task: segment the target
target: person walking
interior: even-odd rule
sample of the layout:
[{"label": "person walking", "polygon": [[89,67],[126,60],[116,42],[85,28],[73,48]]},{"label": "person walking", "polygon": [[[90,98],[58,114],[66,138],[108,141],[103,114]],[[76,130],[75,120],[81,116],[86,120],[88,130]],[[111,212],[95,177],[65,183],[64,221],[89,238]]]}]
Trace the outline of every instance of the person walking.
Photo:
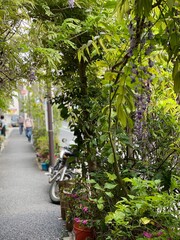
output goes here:
[{"label": "person walking", "polygon": [[1,115],[0,120],[0,126],[1,136],[2,134],[5,138],[6,134],[6,123],[4,117],[4,115]]},{"label": "person walking", "polygon": [[24,122],[24,117],[21,115],[20,115],[18,120],[19,124],[19,132],[21,136],[23,132]]},{"label": "person walking", "polygon": [[33,125],[33,120],[29,117],[27,117],[24,122],[24,125],[26,133],[26,137],[27,137],[29,142],[31,142],[32,133]]}]

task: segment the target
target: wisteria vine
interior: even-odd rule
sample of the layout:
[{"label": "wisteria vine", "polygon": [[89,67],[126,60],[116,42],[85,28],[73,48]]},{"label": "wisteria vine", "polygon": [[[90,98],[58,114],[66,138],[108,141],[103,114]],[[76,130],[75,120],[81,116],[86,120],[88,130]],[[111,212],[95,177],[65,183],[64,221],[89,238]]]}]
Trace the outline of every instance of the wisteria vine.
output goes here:
[{"label": "wisteria vine", "polygon": [[69,6],[70,8],[74,8],[74,6],[75,0],[68,0]]}]

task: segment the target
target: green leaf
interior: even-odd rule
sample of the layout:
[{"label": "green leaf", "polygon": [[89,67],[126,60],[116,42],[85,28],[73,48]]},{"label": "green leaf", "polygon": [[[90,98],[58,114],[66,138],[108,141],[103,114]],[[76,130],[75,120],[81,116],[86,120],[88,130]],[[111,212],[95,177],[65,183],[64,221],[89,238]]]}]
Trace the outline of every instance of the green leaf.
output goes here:
[{"label": "green leaf", "polygon": [[104,134],[100,136],[101,143],[102,142],[103,142],[107,140],[107,134]]},{"label": "green leaf", "polygon": [[87,181],[86,179],[87,183],[90,183],[93,184],[97,182],[93,179],[87,179]]},{"label": "green leaf", "polygon": [[87,45],[86,50],[89,56],[90,54],[89,47]]},{"label": "green leaf", "polygon": [[114,217],[114,213],[110,212],[109,212],[107,216],[105,217],[105,221],[106,223],[110,223],[113,219]]},{"label": "green leaf", "polygon": [[147,17],[149,15],[152,8],[152,0],[143,0],[144,4],[144,12]]},{"label": "green leaf", "polygon": [[174,81],[174,90],[176,93],[180,93],[180,63],[178,59],[177,59],[174,65],[172,76]]},{"label": "green leaf", "polygon": [[94,186],[94,188],[99,190],[104,191],[104,190],[97,182]]},{"label": "green leaf", "polygon": [[49,6],[48,6],[44,4],[43,3],[42,7],[45,11],[45,14],[48,16],[53,16],[54,15],[50,10]]},{"label": "green leaf", "polygon": [[115,197],[114,196],[111,192],[105,192],[105,194],[111,198]]},{"label": "green leaf", "polygon": [[115,10],[117,12],[117,16],[119,20],[123,20],[123,18],[124,14],[128,13],[130,7],[129,6],[129,1],[124,0],[120,0],[122,1],[119,1]]},{"label": "green leaf", "polygon": [[141,15],[149,16],[150,12],[152,8],[152,0],[138,0],[136,6],[136,14]]},{"label": "green leaf", "polygon": [[145,217],[140,219],[140,223],[144,224],[142,225],[148,225],[146,224],[150,223],[151,220],[149,218]]},{"label": "green leaf", "polygon": [[99,210],[103,210],[104,208],[104,204],[103,204],[99,203],[101,204],[97,204],[97,206]]},{"label": "green leaf", "polygon": [[113,181],[118,178],[116,176],[115,174],[111,174],[107,172],[106,171],[107,177],[108,175],[109,180]]},{"label": "green leaf", "polygon": [[73,49],[76,49],[76,45],[71,41],[67,40],[64,40],[64,43],[71,46]]},{"label": "green leaf", "polygon": [[108,162],[111,164],[115,163],[114,162],[114,155],[115,154],[111,153],[108,158]]},{"label": "green leaf", "polygon": [[175,0],[167,0],[167,4],[170,9],[172,9],[173,6],[175,2]]},{"label": "green leaf", "polygon": [[81,62],[82,56],[82,51],[80,49],[78,52],[78,61]]},{"label": "green leaf", "polygon": [[179,42],[179,39],[177,33],[175,32],[176,33],[172,33],[170,39],[170,43],[172,47],[173,48],[177,46],[178,46]]},{"label": "green leaf", "polygon": [[132,182],[132,179],[126,177],[126,178],[123,179],[124,182]]},{"label": "green leaf", "polygon": [[174,89],[176,93],[180,93],[180,70],[176,75],[174,79]]},{"label": "green leaf", "polygon": [[100,197],[97,202],[100,203],[104,203],[104,201],[103,197]]},{"label": "green leaf", "polygon": [[107,50],[104,44],[102,39],[100,37],[99,42],[104,51],[106,51]]},{"label": "green leaf", "polygon": [[116,73],[110,72],[106,71],[108,72],[105,72],[104,79],[105,77],[105,80],[111,81],[115,79],[117,74]]},{"label": "green leaf", "polygon": [[118,184],[105,183],[104,188],[110,189],[114,189],[117,185]]},{"label": "green leaf", "polygon": [[118,111],[118,119],[124,129],[127,125],[127,119],[126,114],[122,106],[120,105],[119,104]]},{"label": "green leaf", "polygon": [[101,196],[97,201],[97,207],[101,210],[105,209],[104,208],[104,200]]},{"label": "green leaf", "polygon": [[121,105],[123,101],[124,97],[124,91],[125,93],[124,88],[125,87],[120,87],[119,90],[119,94],[117,100],[117,106]]},{"label": "green leaf", "polygon": [[136,197],[132,195],[128,195],[128,196],[130,199],[134,199]]},{"label": "green leaf", "polygon": [[94,42],[96,41],[92,41],[92,44],[95,49],[97,54],[100,54],[97,44]]},{"label": "green leaf", "polygon": [[116,212],[115,210],[114,216],[114,220],[117,221],[124,221],[125,215],[125,213],[124,213],[119,210],[117,210]]},{"label": "green leaf", "polygon": [[106,62],[102,60],[98,60],[97,62],[96,60],[96,65],[99,67],[103,67],[101,68],[106,67],[107,67],[107,62]]},{"label": "green leaf", "polygon": [[103,5],[105,6],[103,7],[108,8],[113,8],[114,9],[116,5],[116,1],[109,1]]}]

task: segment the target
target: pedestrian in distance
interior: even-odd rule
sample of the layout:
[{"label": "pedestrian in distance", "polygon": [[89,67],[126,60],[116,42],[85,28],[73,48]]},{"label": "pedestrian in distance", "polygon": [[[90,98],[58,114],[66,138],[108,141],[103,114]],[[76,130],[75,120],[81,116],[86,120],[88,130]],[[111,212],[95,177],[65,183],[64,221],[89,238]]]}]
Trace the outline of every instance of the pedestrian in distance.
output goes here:
[{"label": "pedestrian in distance", "polygon": [[24,126],[24,117],[21,115],[20,115],[18,120],[19,124],[19,131],[20,135],[22,135]]},{"label": "pedestrian in distance", "polygon": [[24,122],[24,129],[25,127],[26,137],[27,137],[29,142],[31,142],[32,134],[33,124],[33,120],[29,117],[27,117]]},{"label": "pedestrian in distance", "polygon": [[6,134],[6,123],[4,117],[4,115],[1,115],[0,120],[0,126],[1,136],[2,134],[5,138]]}]

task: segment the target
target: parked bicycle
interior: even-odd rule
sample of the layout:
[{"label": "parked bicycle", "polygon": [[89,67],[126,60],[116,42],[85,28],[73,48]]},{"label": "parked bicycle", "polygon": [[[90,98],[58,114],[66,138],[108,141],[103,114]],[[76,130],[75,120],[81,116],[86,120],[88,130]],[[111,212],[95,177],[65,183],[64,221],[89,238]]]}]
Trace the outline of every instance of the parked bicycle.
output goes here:
[{"label": "parked bicycle", "polygon": [[[72,168],[70,168],[70,163],[75,160],[76,158],[73,152],[72,151],[70,146],[66,146],[68,147],[63,147],[60,152],[60,158],[58,158],[57,162],[55,165],[55,166],[49,168],[49,174],[48,172],[49,178],[49,182],[51,185],[49,190],[49,194],[50,198],[53,203],[60,203],[60,199],[59,184],[60,181],[69,180],[73,179],[75,176],[75,170]],[[66,138],[61,141],[66,142]],[[69,157],[73,157],[73,159],[71,158]]]}]

